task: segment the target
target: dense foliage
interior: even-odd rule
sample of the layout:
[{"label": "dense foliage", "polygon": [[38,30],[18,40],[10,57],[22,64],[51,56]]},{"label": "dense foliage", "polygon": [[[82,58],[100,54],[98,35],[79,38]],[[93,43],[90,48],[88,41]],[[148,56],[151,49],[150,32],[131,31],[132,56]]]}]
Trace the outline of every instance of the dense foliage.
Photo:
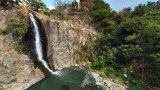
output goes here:
[{"label": "dense foliage", "polygon": [[[107,4],[102,0],[89,0],[93,2],[94,2],[94,8],[90,13],[91,17],[92,16],[99,26],[103,28],[103,30],[99,30],[100,34],[97,38],[95,48],[92,54],[94,55],[85,55],[81,57],[86,58],[86,59],[91,61],[91,68],[95,70],[100,71],[106,74],[106,76],[114,78],[119,78],[123,80],[129,87],[128,89],[131,90],[145,90],[153,88],[154,89],[160,88],[160,33],[160,1],[154,2],[149,2],[146,4],[140,4],[133,10],[130,8],[126,8],[119,12],[118,13],[113,10],[111,10],[108,4]],[[88,49],[82,49],[83,52],[85,52]]]},{"label": "dense foliage", "polygon": [[0,6],[4,8],[9,8],[15,5],[17,5],[22,1],[18,0],[1,0],[0,2]]}]

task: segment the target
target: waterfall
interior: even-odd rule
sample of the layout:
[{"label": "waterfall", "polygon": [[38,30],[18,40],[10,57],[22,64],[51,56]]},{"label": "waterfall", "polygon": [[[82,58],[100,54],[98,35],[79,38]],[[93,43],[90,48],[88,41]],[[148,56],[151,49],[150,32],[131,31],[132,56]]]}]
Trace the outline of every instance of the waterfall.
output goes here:
[{"label": "waterfall", "polygon": [[36,21],[32,13],[29,13],[29,16],[32,23],[33,23],[35,36],[35,48],[38,59],[48,71],[52,74],[56,74],[59,72],[53,72],[49,67],[47,63],[44,59],[43,57],[43,53],[41,39],[39,29],[37,25]]}]

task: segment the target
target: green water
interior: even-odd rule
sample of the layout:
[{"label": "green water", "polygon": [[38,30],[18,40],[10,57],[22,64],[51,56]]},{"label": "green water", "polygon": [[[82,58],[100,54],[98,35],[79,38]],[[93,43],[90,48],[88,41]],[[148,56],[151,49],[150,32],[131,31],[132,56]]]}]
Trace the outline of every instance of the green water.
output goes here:
[{"label": "green water", "polygon": [[[59,71],[59,76],[55,75],[50,75],[45,78],[39,82],[35,84],[26,90],[106,90],[102,88],[102,87],[95,84],[95,80],[92,76],[92,75],[89,74],[87,70],[78,68],[76,67],[72,67],[68,68],[65,68]],[[83,85],[81,84],[87,79],[90,83],[91,84]]]}]

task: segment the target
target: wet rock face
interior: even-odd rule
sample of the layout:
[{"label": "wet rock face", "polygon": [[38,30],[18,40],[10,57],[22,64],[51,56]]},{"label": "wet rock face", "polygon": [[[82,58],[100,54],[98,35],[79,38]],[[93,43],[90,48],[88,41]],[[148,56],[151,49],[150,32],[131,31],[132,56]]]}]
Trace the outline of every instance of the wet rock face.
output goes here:
[{"label": "wet rock face", "polygon": [[65,67],[72,66],[76,63],[76,44],[79,43],[85,44],[88,41],[94,38],[95,34],[95,30],[93,28],[89,27],[84,27],[85,25],[78,24],[74,24],[74,22],[70,21],[54,20],[56,21],[41,19],[44,28],[47,36],[48,44],[48,58],[49,62],[53,67],[53,69],[61,69]]},{"label": "wet rock face", "polygon": [[74,35],[73,37],[74,33],[74,32],[68,29],[71,27],[67,27],[69,26],[61,22],[52,22],[48,20],[43,22],[45,23],[44,24],[46,32],[48,39],[48,57],[50,62],[54,67],[56,69],[60,69],[65,67],[74,65],[75,55],[75,49],[73,45],[75,41],[74,40]]}]

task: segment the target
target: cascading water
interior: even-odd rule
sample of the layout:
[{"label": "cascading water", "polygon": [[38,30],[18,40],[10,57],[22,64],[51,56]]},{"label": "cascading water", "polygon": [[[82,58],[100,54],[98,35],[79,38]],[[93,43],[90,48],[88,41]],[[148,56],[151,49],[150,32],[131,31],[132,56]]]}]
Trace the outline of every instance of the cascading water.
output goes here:
[{"label": "cascading water", "polygon": [[42,47],[41,43],[42,45],[41,40],[39,29],[37,25],[36,21],[32,13],[29,13],[29,16],[32,23],[34,27],[35,39],[35,48],[38,59],[44,66],[51,74],[58,74],[58,72],[53,72],[49,67],[47,63],[43,58],[43,52]]},{"label": "cascading water", "polygon": [[[43,34],[41,30],[43,30],[40,23],[39,19],[38,19],[31,13],[29,13],[30,23],[30,31],[29,35],[31,35],[31,39],[28,40],[34,41],[33,46],[35,51],[33,51],[32,46],[32,42],[29,43],[30,46],[31,44],[31,48],[29,49],[32,49],[31,52],[33,56],[34,54],[36,58],[37,55],[37,58],[43,65],[52,75],[49,75],[45,77],[45,78],[33,85],[27,89],[26,90],[61,90],[106,90],[105,87],[101,86],[97,84],[96,85],[96,80],[94,78],[88,70],[82,67],[67,67],[55,72],[54,72],[50,69],[48,64],[47,62],[45,50],[44,45],[45,47],[45,43],[42,42],[45,41]],[[30,36],[27,37],[30,38]]]}]

